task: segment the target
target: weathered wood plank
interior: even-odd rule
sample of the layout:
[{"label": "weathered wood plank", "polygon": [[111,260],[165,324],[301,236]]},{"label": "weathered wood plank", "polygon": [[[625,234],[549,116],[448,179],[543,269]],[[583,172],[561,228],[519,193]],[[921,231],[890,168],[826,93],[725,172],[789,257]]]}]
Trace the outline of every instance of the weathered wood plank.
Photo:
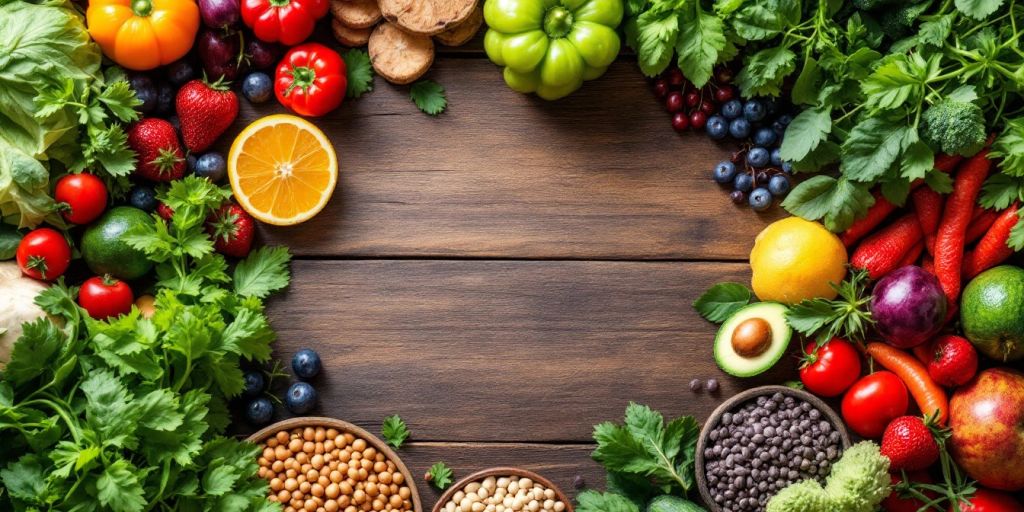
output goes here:
[{"label": "weathered wood plank", "polygon": [[[633,62],[620,61],[613,65],[605,77],[587,84],[577,94],[556,103],[512,92],[504,85],[499,68],[481,58],[440,57],[428,76],[447,87],[450,110],[437,119],[421,114],[408,99],[408,87],[393,87],[377,77],[376,90],[317,121],[336,144],[342,168],[337,193],[325,211],[306,224],[285,228],[260,228],[268,243],[287,243],[298,255],[314,257],[470,257],[600,259],[744,259],[763,222],[780,216],[780,210],[761,216],[731,204],[725,193],[709,179],[710,167],[729,154],[730,146],[715,144],[701,134],[677,135]],[[259,116],[282,111],[278,105],[255,108],[244,102],[235,132]]]},{"label": "weathered wood plank", "polygon": [[[339,417],[376,431],[385,415],[400,413],[420,441],[589,442],[593,424],[620,417],[629,401],[641,401],[672,415],[692,414],[703,420],[722,399],[753,385],[792,379],[787,367],[776,369],[761,378],[744,380],[727,378],[712,361],[712,342],[716,327],[701,319],[689,304],[712,283],[722,280],[747,281],[746,265],[731,263],[421,260],[373,260],[303,261],[293,263],[294,279],[289,291],[271,302],[269,313],[278,335],[277,356],[287,361],[298,348],[314,347],[323,357],[325,370],[316,385],[321,394],[318,414]],[[717,394],[691,393],[687,385],[692,378],[718,378],[722,388]]]}]

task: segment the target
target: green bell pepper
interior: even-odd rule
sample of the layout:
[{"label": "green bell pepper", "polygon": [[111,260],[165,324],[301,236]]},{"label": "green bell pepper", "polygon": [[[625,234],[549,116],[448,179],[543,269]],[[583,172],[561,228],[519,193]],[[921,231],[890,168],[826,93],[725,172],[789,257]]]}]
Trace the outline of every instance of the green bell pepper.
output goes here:
[{"label": "green bell pepper", "polygon": [[544,99],[552,100],[564,97],[578,89],[585,80],[592,80],[602,75],[619,53],[620,39],[616,31],[623,18],[623,0],[485,0],[484,15],[489,28],[484,43],[487,55],[496,64],[504,67],[504,78],[509,87],[519,92],[536,94]]}]

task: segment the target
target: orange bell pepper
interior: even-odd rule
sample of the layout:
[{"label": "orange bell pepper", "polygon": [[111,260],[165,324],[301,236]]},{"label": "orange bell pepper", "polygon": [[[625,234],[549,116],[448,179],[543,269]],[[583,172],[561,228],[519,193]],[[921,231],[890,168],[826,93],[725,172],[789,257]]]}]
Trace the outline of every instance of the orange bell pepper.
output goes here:
[{"label": "orange bell pepper", "polygon": [[134,70],[147,70],[168,64],[186,55],[192,46],[199,27],[200,13],[195,0],[91,0],[85,15],[90,35],[99,44],[105,55],[121,66]]}]

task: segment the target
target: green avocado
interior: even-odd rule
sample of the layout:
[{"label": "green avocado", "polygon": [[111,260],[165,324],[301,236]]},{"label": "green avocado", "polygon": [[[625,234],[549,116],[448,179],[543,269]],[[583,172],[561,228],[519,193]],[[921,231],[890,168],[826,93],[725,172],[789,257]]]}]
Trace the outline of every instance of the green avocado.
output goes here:
[{"label": "green avocado", "polygon": [[151,270],[153,264],[143,252],[128,245],[124,240],[124,235],[135,226],[142,224],[153,225],[154,219],[144,211],[133,207],[124,206],[111,209],[95,222],[87,228],[82,238],[81,247],[82,256],[91,271],[99,275],[108,274],[123,280],[132,280],[143,276]]},{"label": "green avocado", "polygon": [[974,278],[964,290],[961,302],[961,320],[965,336],[984,354],[996,360],[1006,362],[1024,359],[1024,269],[1014,266],[1004,265],[986,271]]},{"label": "green avocado", "polygon": [[792,337],[792,331],[785,318],[788,308],[783,304],[772,302],[763,302],[746,306],[735,313],[722,324],[716,336],[714,348],[714,357],[720,368],[728,374],[740,377],[750,377],[763,373],[773,366],[784,354]]}]

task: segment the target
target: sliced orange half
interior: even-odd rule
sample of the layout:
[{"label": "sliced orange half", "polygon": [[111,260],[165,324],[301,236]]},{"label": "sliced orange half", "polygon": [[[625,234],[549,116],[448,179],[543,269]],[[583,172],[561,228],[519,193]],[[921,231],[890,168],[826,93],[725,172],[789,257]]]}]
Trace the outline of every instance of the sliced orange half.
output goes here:
[{"label": "sliced orange half", "polygon": [[289,115],[271,115],[253,122],[240,133],[231,146],[227,166],[230,181],[234,194],[240,205],[256,219],[272,225],[294,225],[312,218],[326,206],[336,187],[338,166],[335,150],[323,132],[305,119]]}]

